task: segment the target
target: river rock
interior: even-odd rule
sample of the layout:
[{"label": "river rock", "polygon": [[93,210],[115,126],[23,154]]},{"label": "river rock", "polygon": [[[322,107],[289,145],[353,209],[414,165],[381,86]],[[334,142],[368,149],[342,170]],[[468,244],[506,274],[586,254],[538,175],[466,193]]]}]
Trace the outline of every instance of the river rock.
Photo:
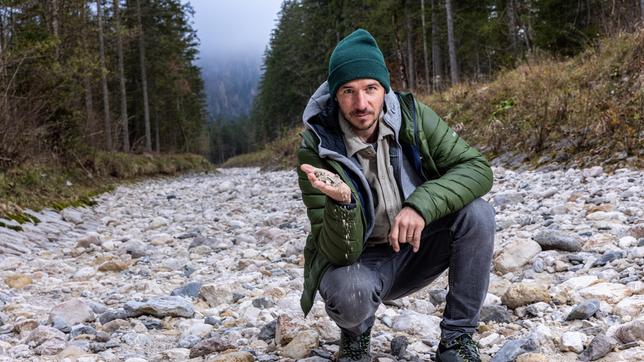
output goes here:
[{"label": "river rock", "polygon": [[206,361],[211,362],[252,362],[256,360],[252,354],[248,352],[238,351],[233,352],[227,352],[217,356],[213,358],[210,358]]},{"label": "river rock", "polygon": [[489,322],[493,321],[496,322],[507,323],[511,322],[511,318],[512,314],[506,306],[500,305],[484,305],[481,309],[480,316],[480,320],[483,322]]},{"label": "river rock", "polygon": [[117,260],[108,260],[103,263],[98,267],[98,271],[105,272],[120,272],[125,270],[128,269],[129,265],[128,263],[123,261]]},{"label": "river rock", "polygon": [[644,319],[639,319],[634,321],[626,323],[616,327],[613,333],[614,337],[623,343],[629,343],[637,341],[644,341]]},{"label": "river rock", "polygon": [[541,247],[544,250],[559,250],[573,252],[577,252],[582,250],[581,241],[573,235],[557,230],[546,229],[536,234],[533,238]]},{"label": "river rock", "polygon": [[571,352],[579,353],[583,351],[586,338],[586,334],[579,332],[566,332],[561,335],[560,346],[560,350],[563,352],[573,351]]},{"label": "river rock", "polygon": [[405,310],[396,317],[394,318],[392,328],[396,331],[404,332],[412,334],[419,334],[428,339],[439,339],[440,335],[440,328],[439,326],[441,319],[435,316],[430,316],[411,311]]},{"label": "river rock", "polygon": [[613,312],[623,317],[628,316],[635,318],[644,315],[644,295],[636,295],[622,299],[614,308]]},{"label": "river rock", "polygon": [[194,315],[194,307],[189,301],[181,297],[175,296],[163,296],[149,299],[143,302],[133,301],[127,302],[124,306],[125,311],[131,316],[136,317],[142,315],[151,315],[160,318],[168,316],[172,316],[190,318]]},{"label": "river rock", "polygon": [[625,285],[616,283],[598,283],[591,286],[579,290],[579,295],[588,299],[596,299],[614,304],[631,295],[632,293]]},{"label": "river rock", "polygon": [[19,274],[15,274],[5,277],[4,281],[7,286],[11,288],[20,289],[24,288],[32,284],[33,280],[29,277],[25,275]]},{"label": "river rock", "polygon": [[524,338],[526,339],[507,340],[503,345],[493,357],[490,362],[511,362],[515,361],[518,356],[524,353],[535,351],[538,347],[536,343],[532,339]]},{"label": "river rock", "polygon": [[90,322],[95,320],[95,316],[93,311],[89,305],[80,299],[72,299],[72,300],[62,303],[52,308],[49,314],[49,322],[52,323],[63,322],[70,327],[77,324],[85,322]]},{"label": "river rock", "polygon": [[215,336],[203,340],[199,342],[190,349],[189,357],[194,358],[203,356],[223,351],[234,348],[232,344],[219,336]]},{"label": "river rock", "polygon": [[175,288],[171,293],[171,296],[184,296],[194,298],[198,297],[202,286],[201,282],[196,281],[194,282],[190,282],[179,288]]},{"label": "river rock", "polygon": [[38,346],[48,340],[57,339],[64,341],[66,337],[64,333],[55,328],[41,325],[36,328],[30,333],[24,343],[32,344],[30,345]]},{"label": "river rock", "polygon": [[502,303],[512,309],[522,306],[538,302],[550,302],[550,296],[546,288],[538,285],[534,285],[526,283],[520,283],[511,286],[502,297]]},{"label": "river rock", "polygon": [[206,284],[201,287],[200,293],[200,297],[204,299],[210,306],[215,307],[219,306],[223,304],[228,304],[233,302],[233,292],[231,286],[227,284]]},{"label": "river rock", "polygon": [[519,270],[522,266],[531,261],[534,256],[541,252],[541,246],[532,240],[526,239],[515,239],[505,246],[494,259],[494,265],[495,269],[504,274],[513,271]]},{"label": "river rock", "polygon": [[599,310],[600,304],[599,300],[588,300],[579,304],[570,312],[566,318],[566,320],[587,319],[591,317]]},{"label": "river rock", "polygon": [[286,346],[282,348],[281,353],[284,357],[295,359],[300,359],[305,357],[309,355],[311,351],[319,345],[319,335],[315,331],[309,330],[304,330],[297,334]]},{"label": "river rock", "polygon": [[613,346],[611,342],[604,334],[600,334],[593,338],[589,345],[583,352],[579,357],[579,360],[584,361],[594,361],[603,357],[611,351]]}]

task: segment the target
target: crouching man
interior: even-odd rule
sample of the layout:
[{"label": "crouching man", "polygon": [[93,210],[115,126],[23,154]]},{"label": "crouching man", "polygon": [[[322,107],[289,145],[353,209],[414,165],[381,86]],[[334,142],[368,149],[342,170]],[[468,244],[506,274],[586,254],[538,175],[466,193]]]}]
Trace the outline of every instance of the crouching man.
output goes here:
[{"label": "crouching man", "polygon": [[298,155],[299,184],[311,226],[305,249],[304,291],[300,302],[305,313],[310,312],[316,292],[320,292],[328,314],[342,330],[338,361],[370,361],[370,335],[379,303],[406,296],[426,286],[448,268],[449,288],[441,328],[441,339],[436,356],[438,361],[481,361],[472,335],[477,327],[480,309],[487,292],[495,231],[494,210],[482,197],[492,186],[492,171],[486,159],[464,141],[427,106],[416,100],[412,94],[391,91],[389,74],[382,54],[374,38],[366,30],[358,29],[338,43],[330,58],[328,77],[311,98],[303,114],[306,129]]}]

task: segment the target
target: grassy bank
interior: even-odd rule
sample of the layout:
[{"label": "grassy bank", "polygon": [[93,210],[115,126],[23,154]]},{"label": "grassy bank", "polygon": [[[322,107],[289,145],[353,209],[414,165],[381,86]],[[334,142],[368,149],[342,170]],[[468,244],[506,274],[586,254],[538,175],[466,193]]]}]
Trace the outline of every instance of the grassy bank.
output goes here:
[{"label": "grassy bank", "polygon": [[69,206],[91,205],[93,196],[109,191],[120,183],[136,181],[146,177],[175,175],[180,173],[213,170],[213,166],[202,156],[188,154],[164,155],[113,153],[98,152],[92,156],[87,156],[72,164],[62,164],[51,160],[38,162],[34,161],[13,168],[0,173],[0,217],[11,219],[19,222],[34,221],[23,209],[37,210],[47,207],[62,209]]},{"label": "grassy bank", "polygon": [[[513,166],[527,163],[535,167],[546,164],[557,164],[563,167],[582,167],[601,164],[610,169],[624,166],[641,168],[644,97],[644,75],[641,70],[644,63],[644,31],[634,34],[626,34],[607,39],[570,60],[558,61],[544,57],[533,57],[518,68],[500,73],[496,80],[488,83],[470,83],[458,85],[443,92],[419,97],[447,121],[460,135],[483,151],[488,157]],[[294,130],[257,152],[229,159],[223,167],[259,166],[267,169],[292,167],[296,164],[295,153],[300,142],[298,130]]]}]

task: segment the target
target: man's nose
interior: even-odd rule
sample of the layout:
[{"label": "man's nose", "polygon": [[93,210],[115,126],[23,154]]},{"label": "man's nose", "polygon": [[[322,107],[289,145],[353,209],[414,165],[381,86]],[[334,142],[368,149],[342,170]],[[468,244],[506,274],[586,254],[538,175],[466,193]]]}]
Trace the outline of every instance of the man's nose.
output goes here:
[{"label": "man's nose", "polygon": [[366,109],[368,105],[366,94],[363,92],[359,91],[355,93],[354,102],[354,107],[361,110]]}]

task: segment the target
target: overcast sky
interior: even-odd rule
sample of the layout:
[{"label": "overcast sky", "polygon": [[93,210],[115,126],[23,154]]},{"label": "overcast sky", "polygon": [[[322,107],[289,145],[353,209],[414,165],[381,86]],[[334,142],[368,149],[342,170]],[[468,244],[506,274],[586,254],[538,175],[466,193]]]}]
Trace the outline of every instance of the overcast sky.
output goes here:
[{"label": "overcast sky", "polygon": [[232,56],[245,55],[259,56],[263,55],[264,50],[269,41],[271,31],[275,25],[282,0],[183,0],[190,3],[195,11],[193,27],[197,30],[200,42],[201,59],[219,55],[228,55]]}]

